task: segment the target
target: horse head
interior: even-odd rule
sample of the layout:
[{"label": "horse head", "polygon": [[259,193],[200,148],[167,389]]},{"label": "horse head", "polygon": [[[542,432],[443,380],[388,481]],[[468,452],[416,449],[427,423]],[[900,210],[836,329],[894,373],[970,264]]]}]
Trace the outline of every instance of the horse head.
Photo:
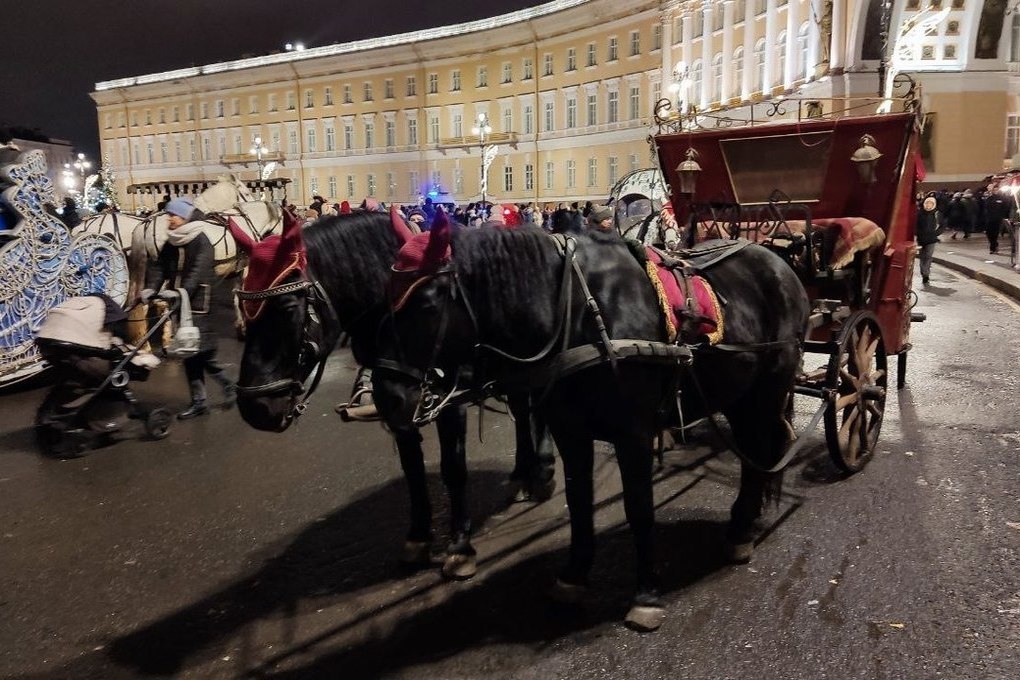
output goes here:
[{"label": "horse head", "polygon": [[244,183],[237,179],[232,175],[224,175],[219,177],[217,182],[202,192],[194,201],[195,207],[207,214],[224,212],[238,204],[255,200],[251,192]]},{"label": "horse head", "polygon": [[259,430],[283,431],[303,409],[300,399],[305,381],[315,368],[323,363],[336,342],[339,332],[332,306],[319,285],[307,277],[307,261],[300,223],[295,216],[288,212],[284,216],[283,232],[257,242],[231,218],[227,226],[241,250],[249,255],[249,268],[238,296],[247,328],[238,386],[238,406],[245,421]]}]

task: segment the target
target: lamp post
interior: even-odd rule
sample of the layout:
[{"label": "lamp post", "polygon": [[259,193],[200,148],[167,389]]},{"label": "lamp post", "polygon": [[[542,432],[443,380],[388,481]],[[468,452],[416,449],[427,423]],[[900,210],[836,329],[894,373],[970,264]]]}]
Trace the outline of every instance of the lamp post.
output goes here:
[{"label": "lamp post", "polygon": [[253,141],[253,145],[250,150],[250,153],[256,156],[256,158],[258,173],[257,179],[261,181],[263,178],[263,170],[264,166],[263,161],[263,155],[266,149],[263,143],[261,136],[256,136]]},{"label": "lamp post", "polygon": [[482,210],[485,210],[487,182],[487,164],[485,159],[486,155],[486,135],[491,134],[492,129],[488,122],[488,118],[486,112],[480,112],[477,117],[477,125],[472,127],[472,133],[479,137],[479,143],[481,150],[482,159],[481,166],[481,194]]}]

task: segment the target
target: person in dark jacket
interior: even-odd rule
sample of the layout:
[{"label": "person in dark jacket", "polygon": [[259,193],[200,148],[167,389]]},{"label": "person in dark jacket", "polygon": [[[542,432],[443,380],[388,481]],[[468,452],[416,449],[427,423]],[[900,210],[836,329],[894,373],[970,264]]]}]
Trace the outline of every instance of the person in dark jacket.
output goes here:
[{"label": "person in dark jacket", "polygon": [[937,198],[933,192],[929,192],[919,201],[916,225],[916,240],[920,247],[919,258],[923,285],[929,285],[931,266],[934,254],[935,246],[938,242],[937,232],[938,233],[936,216],[937,208]]},{"label": "person in dark jacket", "polygon": [[195,219],[200,214],[189,200],[177,198],[170,201],[165,208],[169,219],[169,233],[167,242],[160,252],[158,264],[148,281],[148,288],[142,292],[142,301],[149,299],[166,284],[167,288],[163,295],[172,297],[180,287],[187,292],[194,314],[193,322],[200,332],[200,350],[183,361],[191,397],[191,406],[177,415],[179,419],[190,419],[208,412],[205,375],[210,375],[223,388],[224,408],[231,408],[236,400],[236,386],[227,376],[223,368],[216,360],[217,343],[216,336],[209,327],[209,294],[215,279],[213,246],[203,231],[201,222]]},{"label": "person in dark jacket", "polygon": [[1009,216],[1009,207],[1004,198],[998,191],[991,191],[986,193],[984,197],[983,226],[989,245],[989,254],[998,254],[998,239],[1004,222]]}]

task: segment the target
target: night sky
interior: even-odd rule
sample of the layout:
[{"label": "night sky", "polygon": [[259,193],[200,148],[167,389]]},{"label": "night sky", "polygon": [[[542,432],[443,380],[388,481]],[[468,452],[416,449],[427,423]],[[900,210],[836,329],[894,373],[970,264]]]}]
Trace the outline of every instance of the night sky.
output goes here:
[{"label": "night sky", "polygon": [[5,0],[0,13],[0,125],[37,129],[46,136],[68,140],[95,160],[99,149],[96,108],[89,96],[96,82],[281,51],[285,43],[300,41],[312,47],[472,20],[542,4],[545,0],[489,0],[484,3],[461,0],[51,0]]}]

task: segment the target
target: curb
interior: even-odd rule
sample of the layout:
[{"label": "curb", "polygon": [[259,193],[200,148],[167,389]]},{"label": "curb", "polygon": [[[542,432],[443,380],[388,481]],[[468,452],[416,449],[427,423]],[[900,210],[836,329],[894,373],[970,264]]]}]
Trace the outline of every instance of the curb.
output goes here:
[{"label": "curb", "polygon": [[932,262],[964,274],[968,277],[983,283],[995,289],[1011,298],[1015,301],[1020,302],[1020,285],[1012,283],[1001,278],[989,275],[972,267],[960,263],[955,261],[935,256]]}]

